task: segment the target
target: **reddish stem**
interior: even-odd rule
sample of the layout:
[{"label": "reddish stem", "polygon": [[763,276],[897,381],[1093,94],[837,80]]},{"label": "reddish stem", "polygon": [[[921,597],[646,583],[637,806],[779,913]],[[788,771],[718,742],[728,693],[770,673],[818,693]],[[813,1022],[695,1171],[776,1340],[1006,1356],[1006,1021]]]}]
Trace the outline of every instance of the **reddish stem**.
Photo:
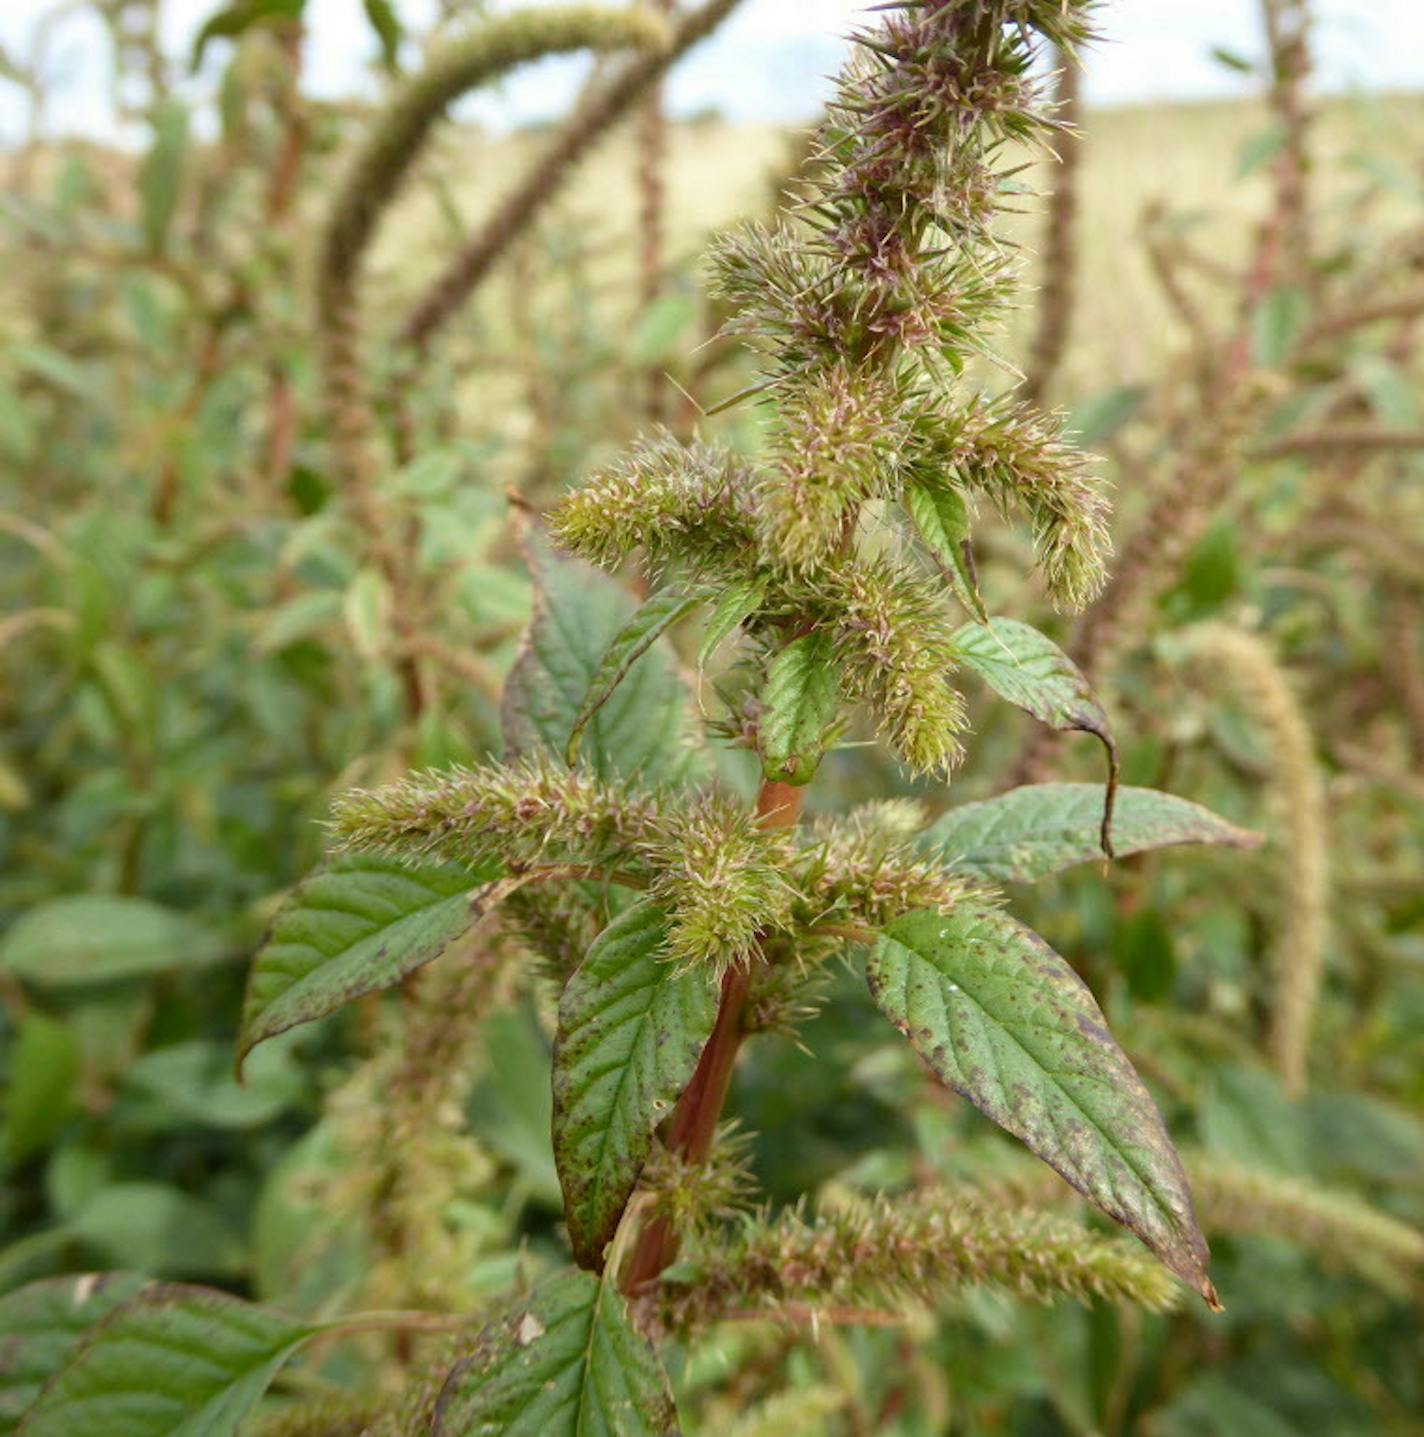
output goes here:
[{"label": "reddish stem", "polygon": [[[709,1157],[745,1033],[743,1021],[752,977],[751,967],[734,966],[724,975],[718,1016],[693,1076],[674,1109],[664,1137],[667,1148],[690,1163],[702,1163]],[[639,1234],[622,1275],[622,1290],[629,1295],[653,1280],[676,1259],[680,1236],[666,1218],[658,1217],[647,1223]],[[765,828],[789,828],[798,824],[804,789],[768,780],[758,793],[756,811]]]}]

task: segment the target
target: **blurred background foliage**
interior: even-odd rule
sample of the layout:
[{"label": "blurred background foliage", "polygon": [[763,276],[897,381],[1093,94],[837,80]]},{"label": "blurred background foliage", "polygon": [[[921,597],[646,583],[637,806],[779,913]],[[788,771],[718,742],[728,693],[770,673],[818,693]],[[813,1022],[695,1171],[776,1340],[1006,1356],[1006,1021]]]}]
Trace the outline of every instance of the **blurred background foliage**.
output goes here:
[{"label": "blurred background foliage", "polygon": [[[646,97],[528,221],[497,236],[496,264],[421,347],[397,337],[439,271],[546,155],[558,129],[493,136],[444,126],[375,248],[364,294],[374,424],[388,443],[375,528],[345,498],[323,403],[310,287],[318,227],[367,110],[305,95],[300,4],[235,5],[215,14],[202,43],[223,58],[220,88],[199,106],[172,84],[187,61],[153,42],[157,0],[94,0],[113,24],[115,84],[146,139],[141,153],[36,135],[0,160],[0,1075],[0,1291],[51,1274],[108,1266],[207,1282],[311,1312],[371,1294],[464,1310],[494,1297],[558,1242],[559,1198],[548,1138],[549,991],[517,980],[453,1051],[468,1073],[451,1147],[410,1159],[442,1167],[437,1223],[458,1242],[456,1271],[386,1275],[363,1192],[397,1140],[378,1121],[392,1018],[377,1000],[263,1049],[238,1087],[231,1055],[247,960],[282,893],[316,862],[333,793],[498,749],[498,692],[531,609],[530,583],[508,525],[510,491],[538,509],[653,422],[757,449],[755,405],[704,417],[751,379],[700,288],[697,257],[712,229],[774,208],[799,136],[763,126],[661,121]],[[978,559],[989,608],[1042,621],[1092,672],[1118,718],[1127,781],[1172,789],[1271,836],[1260,852],[1149,856],[1062,877],[1013,901],[1090,982],[1189,1154],[1227,1313],[1043,1308],[977,1289],[882,1332],[733,1327],[684,1353],[675,1376],[690,1432],[846,1434],[1016,1433],[1351,1437],[1424,1432],[1419,1320],[1424,1284],[1424,369],[1424,103],[1399,97],[1314,98],[1288,4],[1265,5],[1276,48],[1257,104],[1087,112],[1063,162],[1023,177],[1059,209],[1026,203],[1015,232],[1030,281],[992,383],[1028,382],[1070,415],[1117,485],[1118,579],[1076,628],[1023,587],[1023,539],[994,526]],[[751,1050],[733,1100],[765,1199],[897,1190],[970,1176],[1049,1202],[1070,1197],[926,1076],[853,983],[836,980],[798,1044],[768,1040]],[[1098,777],[1095,753],[1035,739],[1024,718],[985,704],[973,765],[956,779],[957,800],[987,796],[1026,776]],[[816,807],[914,791],[941,810],[945,791],[909,785],[881,750],[850,743],[828,763]],[[365,7],[392,69],[433,36],[401,34],[398,7]],[[43,80],[12,54],[2,79],[43,100]]]}]

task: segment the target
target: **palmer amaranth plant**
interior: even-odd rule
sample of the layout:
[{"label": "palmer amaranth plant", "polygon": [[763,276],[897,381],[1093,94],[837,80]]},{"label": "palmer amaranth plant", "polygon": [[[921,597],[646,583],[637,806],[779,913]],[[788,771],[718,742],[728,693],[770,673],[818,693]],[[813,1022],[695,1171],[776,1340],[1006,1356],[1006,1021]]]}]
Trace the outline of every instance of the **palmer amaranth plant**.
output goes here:
[{"label": "palmer amaranth plant", "polygon": [[[1045,585],[1060,605],[1077,609],[1099,590],[1106,555],[1106,500],[1089,467],[1041,413],[979,393],[965,375],[1013,286],[1013,267],[991,229],[1022,147],[1049,132],[1031,65],[1041,44],[1069,56],[1088,36],[1088,0],[905,0],[856,42],[786,219],[725,238],[712,257],[717,289],[764,366],[755,390],[775,421],[760,463],[709,444],[652,435],[556,507],[550,530],[575,559],[558,559],[527,517],[521,525],[541,600],[504,696],[505,760],[344,796],[332,819],[338,857],[292,896],[252,969],[241,1051],[398,983],[413,1021],[433,1025],[370,1095],[404,1105],[389,1129],[387,1217],[400,1231],[420,1189],[389,1169],[422,1146],[419,1065],[462,1061],[451,1012],[508,990],[511,942],[557,991],[552,1140],[572,1263],[553,1272],[541,1254],[500,1311],[362,1313],[302,1320],[213,1291],[72,1279],[29,1300],[65,1310],[48,1362],[64,1365],[25,1418],[25,1437],[89,1437],[97,1402],[147,1414],[124,1431],[233,1433],[292,1354],[357,1333],[401,1333],[407,1393],[331,1396],[332,1367],[316,1368],[271,1432],[419,1434],[671,1434],[679,1419],[652,1337],[677,1341],[731,1317],[824,1325],[897,1322],[921,1302],[981,1281],[1030,1295],[1170,1306],[1177,1277],[1215,1306],[1208,1256],[1179,1160],[1152,1100],[1074,969],[1005,911],[993,883],[1042,877],[1091,858],[1190,842],[1248,845],[1254,838],[1190,803],[1149,790],[1046,783],[953,809],[931,826],[914,803],[876,804],[799,825],[803,794],[858,709],[912,773],[943,780],[965,755],[966,711],[954,674],[981,682],[1053,727],[1093,732],[1116,754],[1105,716],[1072,663],[1035,629],[988,613],[975,578],[970,524],[976,500],[1028,521]],[[721,1121],[740,1048],[757,1033],[792,1030],[815,1009],[821,971],[836,957],[863,963],[872,999],[929,1070],[1140,1239],[1146,1250],[978,1193],[941,1190],[782,1215],[742,1212],[747,1176]],[[700,727],[664,635],[706,605],[701,663],[736,640],[717,718]],[[652,591],[638,609],[583,561],[613,569],[637,555]],[[425,989],[416,971],[445,952],[440,970],[489,967],[489,979]],[[756,762],[756,800],[712,778]],[[498,942],[475,926],[499,906]]]}]

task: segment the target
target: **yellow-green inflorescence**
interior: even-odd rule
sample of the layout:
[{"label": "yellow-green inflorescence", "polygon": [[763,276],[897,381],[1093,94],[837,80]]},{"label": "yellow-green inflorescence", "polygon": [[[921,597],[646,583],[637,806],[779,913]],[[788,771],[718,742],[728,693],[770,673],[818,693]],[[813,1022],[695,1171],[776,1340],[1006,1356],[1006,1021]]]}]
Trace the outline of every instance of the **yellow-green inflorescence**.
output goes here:
[{"label": "yellow-green inflorescence", "polygon": [[[753,389],[770,408],[771,431],[764,458],[757,464],[703,441],[684,445],[665,435],[644,441],[562,502],[551,517],[555,535],[568,549],[609,568],[638,553],[649,573],[757,586],[762,602],[742,621],[770,657],[808,632],[829,634],[843,697],[865,704],[900,759],[915,772],[946,775],[961,756],[965,709],[952,684],[955,624],[944,581],[908,524],[907,494],[926,489],[969,511],[976,498],[1029,523],[1045,585],[1058,605],[1076,610],[1099,592],[1108,545],[1104,488],[1048,417],[1023,404],[988,397],[965,376],[970,360],[991,354],[988,331],[1015,287],[1014,265],[991,229],[1010,184],[1009,144],[1041,141],[1050,129],[1030,68],[1036,37],[1069,50],[1087,37],[1086,4],[1043,0],[938,0],[890,7],[878,30],[860,36],[797,188],[794,211],[775,226],[748,225],[719,242],[712,257],[713,288],[734,313],[725,329],[758,351],[763,378]],[[864,545],[862,520],[873,505],[906,519],[899,551]]]},{"label": "yellow-green inflorescence", "polygon": [[643,890],[669,914],[667,957],[681,963],[708,963],[719,969],[750,962],[760,942],[776,934],[806,935],[829,931],[851,940],[909,908],[934,908],[947,913],[971,888],[965,880],[913,852],[905,823],[914,806],[874,805],[798,832],[765,828],[746,807],[718,794],[632,792],[564,766],[552,756],[536,756],[508,765],[420,774],[376,791],[353,791],[337,801],[331,827],[342,848],[393,852],[478,866],[495,861],[531,880],[591,878]]}]

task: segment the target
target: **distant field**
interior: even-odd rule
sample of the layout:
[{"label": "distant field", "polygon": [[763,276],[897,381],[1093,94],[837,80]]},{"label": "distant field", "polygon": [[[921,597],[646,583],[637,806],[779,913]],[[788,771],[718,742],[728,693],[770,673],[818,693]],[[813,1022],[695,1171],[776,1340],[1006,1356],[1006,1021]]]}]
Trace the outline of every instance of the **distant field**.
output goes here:
[{"label": "distant field", "polygon": [[[1066,388],[1096,389],[1150,375],[1174,340],[1175,325],[1152,280],[1136,231],[1144,205],[1166,199],[1176,211],[1200,213],[1192,242],[1216,259],[1230,264],[1245,253],[1264,193],[1265,178],[1239,179],[1243,150],[1267,123],[1262,109],[1245,103],[1102,110],[1087,117],[1081,258],[1084,301]],[[796,138],[791,130],[710,123],[676,126],[667,180],[673,255],[695,257],[710,232],[748,213],[764,212]],[[1320,127],[1321,186],[1336,202],[1332,211],[1342,225],[1349,222],[1348,202],[1368,177],[1352,156],[1365,156],[1371,173],[1389,175],[1398,193],[1392,203],[1424,210],[1424,96],[1333,100]],[[615,315],[632,301],[632,247],[625,242],[634,222],[633,152],[626,134],[606,143],[560,199],[552,223],[577,235],[594,253],[601,300]],[[446,138],[438,164],[454,176],[453,197],[462,214],[473,219],[541,147],[539,135],[492,141],[463,135]],[[416,187],[377,255],[392,289],[406,292],[448,252],[448,231],[430,190]],[[1032,243],[1035,220],[1027,218],[1011,226],[1016,238]],[[1038,175],[1037,184],[1051,186],[1051,170]],[[498,312],[498,284],[490,301]]]}]

